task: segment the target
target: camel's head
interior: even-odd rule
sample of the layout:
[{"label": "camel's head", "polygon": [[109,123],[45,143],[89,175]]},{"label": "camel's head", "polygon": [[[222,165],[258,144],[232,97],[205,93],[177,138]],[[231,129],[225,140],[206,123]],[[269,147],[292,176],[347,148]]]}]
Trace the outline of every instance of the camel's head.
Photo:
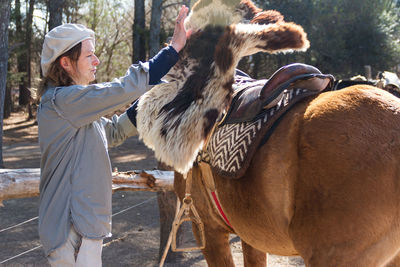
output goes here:
[{"label": "camel's head", "polygon": [[255,6],[250,0],[199,0],[193,7],[190,14],[185,22],[187,29],[193,31],[184,48],[180,52],[180,58],[178,62],[165,77],[170,83],[158,85],[140,98],[137,117],[139,133],[145,144],[154,150],[157,158],[181,173],[186,173],[190,168],[194,159],[206,140],[217,120],[230,103],[233,93],[232,85],[234,81],[235,68],[242,57],[259,52],[275,53],[306,50],[309,46],[306,34],[301,26],[291,23],[285,22],[282,15],[276,11],[263,11]]},{"label": "camel's head", "polygon": [[[208,54],[203,56],[211,56],[218,57],[217,52],[221,52],[233,49],[232,54],[234,58],[233,62],[237,62],[241,57],[259,52],[266,52],[270,53],[300,51],[305,51],[310,46],[307,36],[302,27],[293,23],[284,22],[284,18],[278,11],[272,10],[264,11],[256,6],[250,0],[199,0],[194,4],[190,13],[185,22],[185,28],[195,33],[188,42],[188,48],[189,54],[194,52],[197,54],[202,53],[202,48],[214,46],[216,52],[210,55],[209,52],[215,51],[206,51]],[[196,46],[195,51],[191,49]],[[209,43],[204,46],[204,42]]]},{"label": "camel's head", "polygon": [[212,72],[217,75],[226,74],[233,76],[234,70],[241,58],[259,52],[277,53],[282,52],[305,51],[310,45],[306,34],[301,26],[290,22],[285,22],[282,14],[274,10],[264,11],[256,6],[249,0],[199,0],[194,5],[189,15],[185,21],[185,27],[193,32],[187,42],[186,47],[180,52],[180,60],[167,76],[167,80],[188,80],[192,74],[205,82],[207,78],[206,73]]}]

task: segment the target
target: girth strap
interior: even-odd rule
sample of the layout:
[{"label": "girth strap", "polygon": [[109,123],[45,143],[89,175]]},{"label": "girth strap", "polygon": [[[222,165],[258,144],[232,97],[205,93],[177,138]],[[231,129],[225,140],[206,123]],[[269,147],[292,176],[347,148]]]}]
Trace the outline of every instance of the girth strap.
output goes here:
[{"label": "girth strap", "polygon": [[204,183],[211,202],[216,210],[217,210],[219,215],[229,229],[233,231],[232,225],[230,223],[220,203],[216,189],[214,181],[213,172],[212,174],[211,166],[207,163],[203,161],[199,161],[201,162],[198,162],[198,167],[200,168],[201,172],[201,176]]}]

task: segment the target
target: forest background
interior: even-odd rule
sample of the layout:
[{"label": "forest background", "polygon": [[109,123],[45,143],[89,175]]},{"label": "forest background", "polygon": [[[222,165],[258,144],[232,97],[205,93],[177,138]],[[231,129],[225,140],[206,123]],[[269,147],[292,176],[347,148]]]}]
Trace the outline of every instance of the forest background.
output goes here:
[{"label": "forest background", "polygon": [[[35,120],[35,90],[40,84],[40,55],[44,36],[49,30],[63,23],[82,23],[96,32],[96,53],[101,62],[97,72],[98,82],[104,82],[123,75],[130,64],[146,60],[156,54],[172,34],[176,15],[182,4],[189,6],[196,1],[158,0],[36,0],[0,0],[0,168],[3,164],[2,150],[3,118],[9,117],[11,113],[24,109],[28,120]],[[371,66],[373,79],[380,70],[400,73],[400,0],[253,0],[262,9],[274,9],[280,11],[285,17],[285,21],[292,21],[303,26],[311,43],[310,49],[304,53],[270,55],[261,53],[245,58],[239,63],[239,68],[255,78],[267,78],[278,68],[286,64],[298,62],[314,65],[323,72],[332,74],[338,79],[344,79],[359,74],[364,75],[366,65]]]}]

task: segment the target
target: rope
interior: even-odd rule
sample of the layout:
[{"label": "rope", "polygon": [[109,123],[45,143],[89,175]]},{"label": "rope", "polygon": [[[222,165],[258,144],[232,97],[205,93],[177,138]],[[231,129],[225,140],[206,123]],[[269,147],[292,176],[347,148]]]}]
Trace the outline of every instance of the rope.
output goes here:
[{"label": "rope", "polygon": [[[171,245],[172,241],[173,234],[174,234],[172,230],[171,230],[166,244],[164,248],[163,256],[162,257],[160,261],[159,267],[163,267],[165,261]],[[175,220],[177,216],[180,208],[180,202],[178,196],[177,199],[175,215]]]},{"label": "rope", "polygon": [[26,254],[37,249],[42,247],[42,245],[40,245],[36,247],[26,251],[14,256],[7,259],[1,262],[0,263],[1,264],[2,264],[16,258]]},{"label": "rope", "polygon": [[0,230],[0,233],[14,228],[22,225],[35,220],[39,218],[37,217],[33,217],[35,218],[32,218],[23,222],[10,227],[6,228]]},{"label": "rope", "polygon": [[156,196],[152,197],[142,202],[130,207],[120,211],[112,215],[112,217],[113,217],[120,214],[133,208],[137,207],[150,201],[156,198]]},{"label": "rope", "polygon": [[[30,219],[15,225],[5,228],[0,230],[0,233],[4,232],[8,230],[10,230],[17,227],[30,222],[35,220],[38,219],[38,216],[35,217]],[[123,210],[116,213],[112,215],[112,217],[126,211],[130,209],[138,206],[150,201],[156,197],[153,197],[145,201],[135,205]]]},{"label": "rope", "polygon": [[[154,196],[140,203],[139,203],[127,208],[115,213],[116,214],[112,214],[112,218],[113,217],[129,210],[144,204],[156,198],[156,196]],[[33,248],[19,254],[18,254],[0,262],[0,264],[2,264],[19,257],[24,255],[30,252],[40,248],[43,246],[41,245],[38,246]],[[7,228],[1,230],[0,232],[2,232],[16,227],[26,223],[37,219],[39,217],[35,217],[24,222]]]}]

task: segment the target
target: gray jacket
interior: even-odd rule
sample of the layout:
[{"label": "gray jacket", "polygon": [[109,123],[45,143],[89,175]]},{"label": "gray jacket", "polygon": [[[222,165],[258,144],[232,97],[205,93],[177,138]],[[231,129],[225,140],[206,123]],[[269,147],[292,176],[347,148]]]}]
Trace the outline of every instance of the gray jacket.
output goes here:
[{"label": "gray jacket", "polygon": [[72,222],[77,232],[86,238],[101,239],[111,235],[111,220],[112,176],[111,166],[108,154],[108,147],[119,145],[128,137],[137,133],[135,128],[125,113],[120,116],[114,115],[111,120],[101,117],[124,107],[149,89],[148,63],[141,63],[137,65],[132,65],[125,76],[112,82],[85,86],[50,87],[42,97],[38,110],[39,142],[42,155],[41,166],[39,221],[39,233],[46,255],[59,247],[66,241],[69,230]]}]

